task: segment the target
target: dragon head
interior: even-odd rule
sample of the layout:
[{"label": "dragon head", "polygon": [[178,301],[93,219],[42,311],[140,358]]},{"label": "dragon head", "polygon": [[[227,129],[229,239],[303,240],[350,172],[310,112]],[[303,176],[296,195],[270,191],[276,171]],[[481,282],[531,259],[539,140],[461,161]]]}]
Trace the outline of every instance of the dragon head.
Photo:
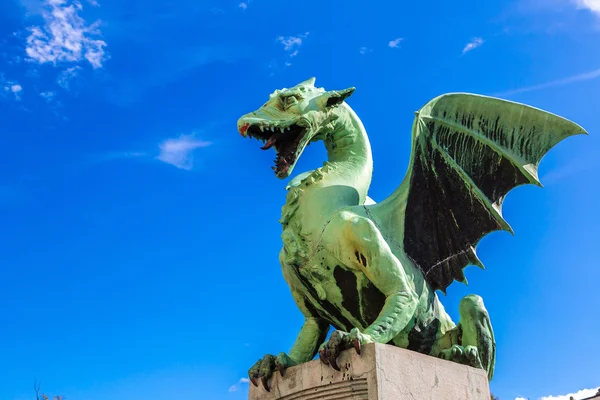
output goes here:
[{"label": "dragon head", "polygon": [[277,177],[282,179],[289,176],[304,149],[310,142],[323,139],[325,135],[335,129],[334,121],[340,116],[333,110],[355,91],[353,87],[340,91],[328,91],[314,86],[315,78],[311,78],[291,88],[284,88],[271,94],[269,100],[257,110],[241,117],[237,124],[238,130],[243,137],[248,137],[264,141],[263,151],[274,147],[277,153],[273,169]]}]

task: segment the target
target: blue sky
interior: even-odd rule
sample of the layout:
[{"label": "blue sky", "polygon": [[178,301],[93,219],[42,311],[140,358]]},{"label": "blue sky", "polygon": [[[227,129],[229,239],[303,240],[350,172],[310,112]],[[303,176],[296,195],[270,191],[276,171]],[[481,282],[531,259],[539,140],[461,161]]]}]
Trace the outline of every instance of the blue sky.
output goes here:
[{"label": "blue sky", "polygon": [[[40,380],[43,391],[81,400],[190,399],[246,399],[247,383],[240,380],[259,356],[289,349],[302,322],[276,261],[280,245],[278,217],[285,197],[284,184],[270,170],[272,155],[260,151],[256,142],[241,139],[236,130],[236,118],[260,106],[271,92],[316,75],[318,85],[331,89],[358,88],[348,102],[364,122],[372,141],[376,169],[370,195],[379,202],[397,188],[407,167],[413,111],[443,92],[462,91],[499,96],[539,107],[576,121],[591,133],[564,141],[543,160],[539,173],[546,188],[519,187],[507,197],[503,213],[517,235],[497,232],[484,239],[477,250],[487,269],[468,268],[469,287],[455,283],[442,300],[455,320],[459,299],[470,292],[482,295],[491,314],[498,344],[498,362],[491,390],[503,399],[552,397],[598,386],[600,312],[598,245],[600,183],[598,94],[600,90],[600,2],[596,0],[541,0],[434,2],[283,1],[138,1],[8,0],[0,2],[0,214],[0,266],[0,400],[32,399],[34,378]],[[299,172],[321,165],[325,152],[311,145],[295,170]]]}]

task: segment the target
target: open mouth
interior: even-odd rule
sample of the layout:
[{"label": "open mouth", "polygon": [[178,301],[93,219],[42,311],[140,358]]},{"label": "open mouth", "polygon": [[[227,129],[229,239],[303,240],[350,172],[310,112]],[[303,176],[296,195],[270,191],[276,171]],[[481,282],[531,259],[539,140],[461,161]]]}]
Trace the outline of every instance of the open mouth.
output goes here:
[{"label": "open mouth", "polygon": [[296,124],[292,124],[287,126],[280,126],[261,124],[253,124],[247,127],[246,134],[248,136],[262,141],[266,144],[260,149],[267,150],[273,147],[276,150],[277,156],[274,161],[275,165],[272,168],[277,176],[281,178],[287,177],[291,166],[294,165],[297,159],[299,146],[307,129]]}]

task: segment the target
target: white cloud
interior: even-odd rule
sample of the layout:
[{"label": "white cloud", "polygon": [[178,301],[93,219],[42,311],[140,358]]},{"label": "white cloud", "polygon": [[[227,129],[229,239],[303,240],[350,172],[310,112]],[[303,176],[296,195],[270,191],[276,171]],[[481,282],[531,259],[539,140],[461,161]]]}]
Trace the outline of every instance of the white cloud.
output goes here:
[{"label": "white cloud", "polygon": [[403,39],[404,38],[396,38],[396,39],[389,41],[388,46],[392,48],[398,48],[400,43]]},{"label": "white cloud", "polygon": [[181,169],[190,170],[193,168],[193,154],[194,150],[211,145],[211,142],[202,141],[195,138],[194,135],[181,135],[179,138],[166,140],[159,145],[160,153],[156,158],[161,161]]},{"label": "white cloud", "polygon": [[240,389],[242,385],[248,384],[250,382],[248,378],[241,378],[236,384],[231,386],[228,391],[231,393],[232,392],[234,392]]},{"label": "white cloud", "polygon": [[17,84],[13,84],[10,86],[10,90],[14,95],[16,100],[20,100],[21,99],[19,95],[20,92],[22,92],[22,88],[21,85]]},{"label": "white cloud", "polygon": [[100,34],[98,21],[89,26],[79,14],[83,6],[76,0],[44,0],[45,10],[41,12],[44,20],[44,26],[34,26],[29,28],[30,33],[27,39],[26,53],[30,60],[40,63],[51,63],[55,65],[59,62],[79,63],[85,59],[95,68],[101,68],[106,56],[104,49],[106,42],[97,38]]},{"label": "white cloud", "polygon": [[360,54],[365,54],[372,51],[372,50],[367,47],[364,46],[360,48],[359,51]]},{"label": "white cloud", "polygon": [[580,9],[586,9],[592,12],[600,15],[600,0],[572,0],[579,10]]},{"label": "white cloud", "polygon": [[51,91],[46,91],[44,92],[40,92],[39,95],[48,103],[49,103],[53,100],[56,95],[56,93]]},{"label": "white cloud", "polygon": [[501,97],[505,97],[521,93],[539,90],[548,88],[553,87],[562,86],[573,83],[578,82],[590,80],[600,77],[600,68],[592,71],[560,79],[539,84],[530,86],[523,87],[498,93],[494,94],[493,96]]},{"label": "white cloud", "polygon": [[474,38],[468,43],[465,46],[462,51],[462,54],[464,54],[479,47],[483,45],[484,41],[481,37],[477,37],[475,38]]},{"label": "white cloud", "polygon": [[248,6],[248,4],[244,2],[241,2],[238,7],[242,9],[242,10],[246,10]]},{"label": "white cloud", "polygon": [[[596,394],[600,394],[600,387],[596,387],[598,388],[584,389],[577,392],[564,395],[549,396],[545,396],[538,399],[539,400],[569,400],[572,398],[578,400],[583,399],[594,396]],[[530,399],[522,397],[518,397],[514,400],[528,400]]]},{"label": "white cloud", "polygon": [[600,392],[600,387],[589,389],[584,389],[577,392],[564,395],[552,396],[546,396],[539,399],[540,400],[570,400],[571,397],[578,400],[590,397]]},{"label": "white cloud", "polygon": [[309,34],[309,32],[305,32],[307,33],[301,35],[284,37],[285,36],[279,36],[275,39],[284,46],[284,50],[290,52],[290,56],[295,56],[298,52],[297,48],[302,45],[303,41]]},{"label": "white cloud", "polygon": [[80,66],[75,66],[66,69],[60,73],[57,79],[57,84],[66,90],[69,90],[71,81],[77,77],[81,68]]},{"label": "white cloud", "polygon": [[10,80],[5,79],[4,75],[0,73],[0,84],[1,96],[4,97],[8,94],[11,93],[17,101],[21,100],[20,94],[23,90],[22,86],[18,82]]},{"label": "white cloud", "polygon": [[[277,36],[276,41],[282,44],[284,49],[288,54],[288,61],[284,62],[286,67],[290,67],[293,65],[289,59],[297,56],[299,52],[299,47],[303,44],[303,40],[309,35],[309,32],[304,32],[306,33],[294,36],[283,37],[285,36]],[[269,66],[269,68],[274,68],[274,62],[272,61]],[[274,76],[274,72],[270,72],[270,76]]]},{"label": "white cloud", "polygon": [[298,45],[298,46],[302,44],[302,38],[293,36],[287,37],[280,36],[276,39],[284,45],[284,50],[291,50],[294,46]]}]

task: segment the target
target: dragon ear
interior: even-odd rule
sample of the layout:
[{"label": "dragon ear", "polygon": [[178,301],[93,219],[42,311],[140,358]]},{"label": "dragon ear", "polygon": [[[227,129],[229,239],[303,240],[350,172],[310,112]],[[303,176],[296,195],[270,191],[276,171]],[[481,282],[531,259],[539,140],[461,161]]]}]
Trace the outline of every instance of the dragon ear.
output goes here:
[{"label": "dragon ear", "polygon": [[317,100],[319,104],[322,108],[328,108],[337,106],[342,103],[343,103],[345,99],[352,95],[355,90],[354,86],[340,91],[328,91],[319,96]]}]

